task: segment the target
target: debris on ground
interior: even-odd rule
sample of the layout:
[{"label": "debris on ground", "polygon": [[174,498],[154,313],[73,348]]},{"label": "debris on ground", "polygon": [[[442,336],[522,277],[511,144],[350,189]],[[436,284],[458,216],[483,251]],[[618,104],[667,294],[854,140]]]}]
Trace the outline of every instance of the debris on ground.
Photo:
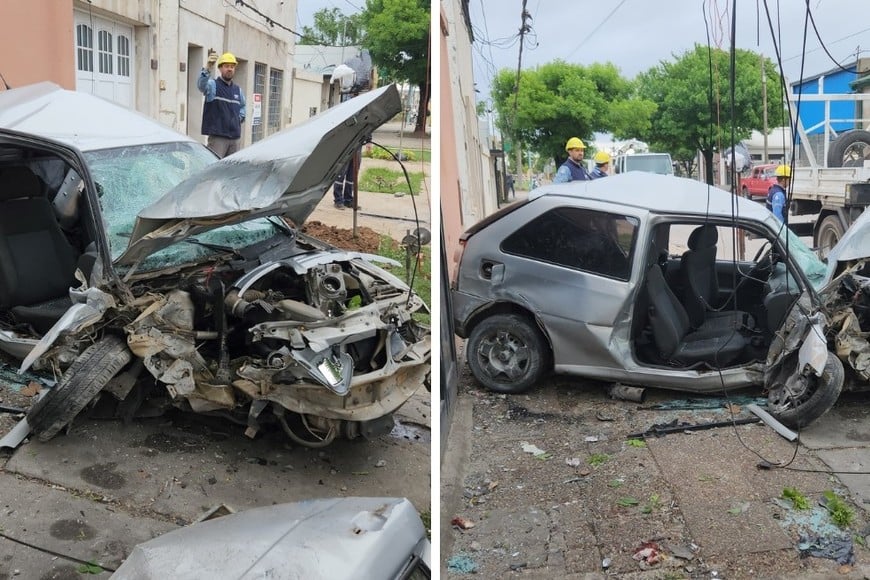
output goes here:
[{"label": "debris on ground", "polygon": [[810,535],[801,535],[800,540],[798,545],[798,549],[803,557],[809,556],[829,559],[837,561],[841,565],[847,564],[852,565],[855,560],[853,541],[851,535],[847,534],[846,535],[825,537]]},{"label": "debris on ground", "polygon": [[571,467],[579,467],[581,464],[581,459],[577,457],[573,457],[575,458],[566,458],[565,461],[566,464]]},{"label": "debris on ground", "polygon": [[456,527],[462,530],[467,530],[474,527],[475,523],[468,519],[464,517],[460,516],[454,516],[451,520],[451,525]]},{"label": "debris on ground", "polygon": [[650,541],[648,542],[643,542],[640,547],[636,549],[634,554],[633,559],[639,562],[641,569],[648,569],[662,562],[663,557],[659,546],[656,542]]},{"label": "debris on ground", "polygon": [[547,460],[553,457],[552,453],[547,452],[541,449],[535,445],[524,441],[520,444],[523,451],[532,455],[537,459],[542,460]]},{"label": "debris on ground", "polygon": [[469,556],[463,553],[459,553],[449,558],[447,562],[447,568],[449,572],[460,574],[473,574],[477,572],[478,568],[477,563]]}]

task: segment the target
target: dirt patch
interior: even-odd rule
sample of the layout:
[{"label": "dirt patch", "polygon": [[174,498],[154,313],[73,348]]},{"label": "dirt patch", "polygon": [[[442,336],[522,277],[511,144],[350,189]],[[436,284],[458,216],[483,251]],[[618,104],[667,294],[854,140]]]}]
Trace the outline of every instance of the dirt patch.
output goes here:
[{"label": "dirt patch", "polygon": [[356,236],[353,235],[353,230],[327,225],[319,221],[312,221],[305,224],[302,228],[302,232],[339,248],[346,250],[373,253],[378,253],[382,235],[368,227],[358,227]]}]

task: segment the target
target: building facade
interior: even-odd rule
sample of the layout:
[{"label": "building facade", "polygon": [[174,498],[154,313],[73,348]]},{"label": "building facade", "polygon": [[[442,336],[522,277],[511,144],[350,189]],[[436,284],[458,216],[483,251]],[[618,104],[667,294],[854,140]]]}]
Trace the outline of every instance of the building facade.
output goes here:
[{"label": "building facade", "polygon": [[7,59],[0,72],[11,87],[49,80],[69,89],[95,94],[146,114],[179,131],[200,139],[203,99],[195,84],[210,50],[233,53],[239,61],[234,80],[243,88],[247,102],[247,118],[243,132],[243,145],[247,145],[285,127],[291,118],[294,36],[285,28],[295,28],[296,0],[259,0],[255,2],[216,2],[212,0],[90,0],[31,0],[0,3],[0,18],[6,24],[0,43],[6,54],[26,54],[27,58]]}]

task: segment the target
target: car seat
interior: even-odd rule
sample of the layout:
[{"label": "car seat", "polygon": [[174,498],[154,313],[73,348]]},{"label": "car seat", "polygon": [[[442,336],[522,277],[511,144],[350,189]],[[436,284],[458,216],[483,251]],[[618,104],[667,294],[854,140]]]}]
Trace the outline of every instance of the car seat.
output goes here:
[{"label": "car seat", "polygon": [[737,310],[716,310],[719,291],[716,264],[718,233],[715,225],[705,224],[693,230],[688,239],[688,250],[682,255],[680,268],[685,294],[685,308],[691,327],[697,329],[706,323],[717,327],[737,329],[754,328],[754,321],[749,313]]},{"label": "car seat", "polygon": [[51,204],[43,194],[39,178],[26,166],[4,168],[0,174],[0,310],[10,311],[17,322],[30,324],[37,332],[44,333],[59,319],[71,304],[68,294],[71,286],[76,285],[75,272],[79,253],[69,242],[61,229]]},{"label": "car seat", "polygon": [[649,303],[649,322],[651,326],[653,341],[661,358],[669,363],[685,366],[690,366],[699,363],[705,363],[713,367],[724,367],[735,361],[745,348],[748,342],[744,336],[734,329],[703,325],[700,329],[692,331],[688,316],[682,305],[667,284],[658,264],[654,264],[648,268],[646,275],[646,292]]}]

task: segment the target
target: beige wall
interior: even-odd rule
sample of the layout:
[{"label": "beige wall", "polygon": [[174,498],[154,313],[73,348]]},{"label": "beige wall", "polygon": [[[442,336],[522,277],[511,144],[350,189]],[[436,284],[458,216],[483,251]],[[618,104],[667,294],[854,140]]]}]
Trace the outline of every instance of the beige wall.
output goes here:
[{"label": "beige wall", "polygon": [[464,230],[462,217],[459,181],[459,160],[455,146],[456,140],[455,118],[452,106],[453,101],[449,69],[443,64],[448,61],[449,47],[448,29],[442,9],[440,23],[440,47],[442,65],[439,76],[440,98],[440,121],[439,125],[441,142],[440,165],[441,226],[444,234],[445,252],[449,277],[452,281],[455,268],[454,255],[459,246],[459,237]]},{"label": "beige wall", "polygon": [[[0,22],[4,23],[0,37],[0,54],[6,55],[0,68],[0,73],[12,88],[47,80],[69,89],[75,89],[74,54],[70,47],[74,46],[72,0],[36,0],[18,1],[2,0],[0,4]],[[10,54],[19,56],[10,59]]]},{"label": "beige wall", "polygon": [[[213,0],[67,0],[0,0],[0,22],[5,23],[0,42],[5,54],[23,54],[27,58],[6,58],[0,71],[13,88],[48,79],[68,89],[76,89],[76,62],[74,30],[74,11],[133,27],[132,105],[135,109],[195,138],[201,138],[202,95],[196,90],[195,83],[208,49],[234,52],[240,62],[236,77],[250,103],[253,91],[254,63],[261,62],[284,73],[280,117],[283,126],[289,122],[291,102],[293,35],[277,26],[273,27],[253,12],[232,2],[217,2]],[[295,28],[297,0],[258,0],[257,8],[276,22]],[[251,138],[251,124],[246,123],[242,142],[249,145]],[[268,108],[264,105],[264,122]]]},{"label": "beige wall", "polygon": [[440,74],[441,118],[440,122],[442,163],[441,208],[448,266],[452,275],[459,236],[464,230],[497,209],[496,191],[488,144],[481,141],[475,104],[471,41],[460,7],[460,0],[442,0],[440,9],[441,39],[441,69]]},{"label": "beige wall", "polygon": [[315,106],[318,114],[329,107],[323,98],[324,86],[326,86],[323,75],[302,70],[295,68],[295,75],[293,84],[292,107],[291,125],[296,125],[310,118],[310,108]]}]

